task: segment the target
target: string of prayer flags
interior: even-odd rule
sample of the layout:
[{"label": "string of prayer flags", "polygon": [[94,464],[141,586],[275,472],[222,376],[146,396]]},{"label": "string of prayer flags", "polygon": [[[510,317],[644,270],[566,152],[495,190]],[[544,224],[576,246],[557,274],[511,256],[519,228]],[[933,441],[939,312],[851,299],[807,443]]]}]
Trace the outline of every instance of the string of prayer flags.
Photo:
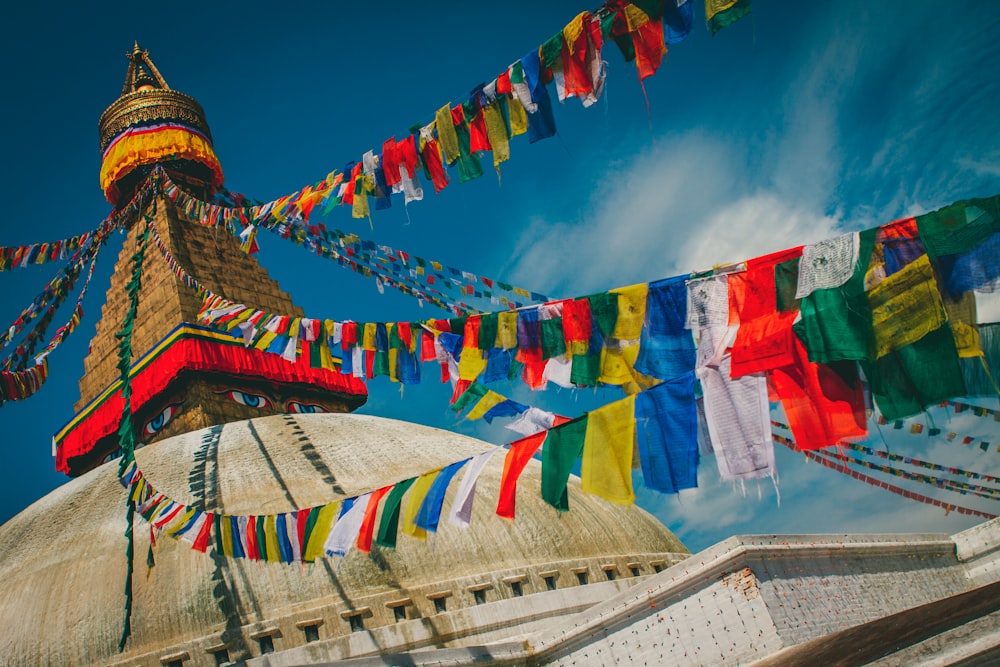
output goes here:
[{"label": "string of prayer flags", "polygon": [[43,360],[40,364],[21,370],[16,371],[0,370],[0,406],[7,401],[14,401],[23,400],[30,397],[41,388],[48,376],[48,368],[47,361]]},{"label": "string of prayer flags", "polygon": [[993,500],[1000,500],[1000,489],[967,484],[953,480],[918,473],[876,463],[838,452],[821,451],[817,452],[826,457],[853,464],[869,469],[905,479],[932,485],[940,489],[954,492],[964,495],[972,495]]},{"label": "string of prayer flags", "polygon": [[[766,428],[768,385],[783,405],[797,439],[818,448],[865,434],[863,390],[856,363],[860,360],[881,411],[895,419],[915,413],[933,401],[965,393],[963,369],[958,363],[953,330],[938,316],[936,328],[917,338],[911,331],[900,340],[889,329],[903,330],[912,317],[896,306],[883,308],[881,294],[900,284],[889,300],[916,301],[916,314],[928,303],[941,314],[941,302],[925,252],[892,250],[891,274],[881,278],[869,268],[881,245],[917,233],[913,218],[859,234],[857,260],[846,282],[833,281],[834,287],[815,287],[799,300],[792,288],[804,256],[827,258],[831,252],[795,248],[750,260],[725,272],[686,279],[681,277],[508,311],[457,317],[423,329],[420,359],[440,362],[443,380],[456,382],[455,399],[472,383],[485,383],[519,376],[530,388],[541,389],[550,381],[566,387],[618,385],[628,394],[695,369],[705,396],[707,421],[728,476],[765,475],[770,470]],[[398,323],[367,323],[370,332],[385,331],[378,345],[344,340],[330,355],[342,360],[341,372],[363,377],[389,376],[392,381],[418,381],[416,347],[401,346],[392,336]],[[304,347],[297,344],[298,319],[251,310],[228,327],[242,326],[247,344],[294,358]],[[210,324],[224,324],[238,306],[206,295],[204,318]],[[493,396],[474,417],[514,407]],[[699,332],[700,358],[690,330],[680,328],[684,322]],[[730,410],[735,396],[748,410]],[[896,313],[888,320],[878,313]]]},{"label": "string of prayer flags", "polygon": [[20,246],[6,246],[0,247],[0,272],[16,268],[21,268],[31,265],[39,265],[55,261],[69,259],[69,252],[74,252],[86,246],[91,238],[97,232],[89,231],[82,234],[51,242],[38,243]]},{"label": "string of prayer flags", "polygon": [[[1000,477],[974,472],[951,466],[947,466],[912,457],[872,448],[860,443],[841,442],[838,447],[885,460],[921,468],[938,471],[971,479],[1000,483]],[[963,488],[979,490],[988,489],[988,493],[1000,493],[1000,489],[995,489],[991,487],[979,487],[975,485],[969,485]],[[778,428],[790,430],[788,425],[772,420],[772,425]],[[964,485],[965,483],[952,480],[952,484]],[[923,430],[915,431],[911,429],[909,433],[918,434]]]},{"label": "string of prayer flags", "polygon": [[[354,323],[315,320],[324,333],[312,337],[329,345],[331,358],[341,359],[341,371],[369,378],[383,375],[402,382],[402,361],[436,360],[442,366],[442,379],[455,382],[456,411],[467,409],[472,419],[515,414],[527,434],[546,428],[552,436],[545,499],[556,507],[564,507],[562,475],[577,449],[584,454],[589,417],[575,440],[555,427],[555,416],[512,402],[478,384],[519,375],[532,389],[551,381],[566,386],[617,384],[634,394],[672,372],[695,370],[701,382],[710,442],[724,478],[737,479],[773,474],[773,450],[770,446],[766,380],[785,407],[793,434],[817,448],[864,434],[862,388],[855,363],[872,364],[891,357],[897,366],[908,350],[931,345],[940,337],[954,338],[940,320],[934,329],[899,339],[890,330],[907,328],[881,317],[882,304],[896,299],[916,313],[925,303],[942,304],[926,254],[915,243],[917,222],[910,218],[858,235],[858,260],[846,282],[814,289],[800,300],[793,289],[805,249],[795,248],[752,260],[720,273],[693,279],[686,277],[507,311],[417,323]],[[302,344],[313,320],[263,313],[206,293],[205,319],[243,332],[246,343],[294,359],[311,347]],[[812,303],[807,333],[828,322],[828,314],[851,311],[846,328],[860,327],[864,345],[823,363],[812,360],[811,338],[800,340],[790,315]],[[679,471],[692,470],[692,450],[665,453],[646,428],[637,429],[632,439],[649,460],[654,453]],[[892,371],[877,365],[869,373],[880,408],[891,416],[903,410],[883,388]],[[654,488],[678,490],[694,483],[696,474],[679,472],[679,479],[656,473],[648,465],[643,474]],[[748,382],[742,404],[755,406],[722,415],[718,408],[733,401],[730,384]],[[605,496],[626,503],[630,492],[624,484],[603,479]],[[418,506],[404,513],[404,532],[420,536],[428,530],[417,522]],[[690,431],[692,400],[680,401],[673,419]],[[731,359],[748,355],[762,366],[733,372]],[[928,362],[926,350],[908,361],[901,378],[913,378],[913,367]],[[677,331],[684,321],[700,332],[697,348],[689,332]],[[906,311],[892,306],[885,313],[907,322]],[[762,318],[773,318],[779,327],[756,327]],[[434,482],[422,477],[419,490],[426,494]],[[645,397],[635,403],[658,415]],[[617,462],[620,452],[599,452]],[[919,396],[909,401],[924,405],[928,398]],[[602,473],[621,468],[604,464]],[[399,333],[406,325],[408,343]],[[430,265],[442,276],[445,267]]]},{"label": "string of prayer flags", "polygon": [[[371,218],[370,196],[376,198],[375,210],[390,208],[392,194],[403,194],[406,203],[424,198],[417,174],[419,167],[438,193],[451,182],[447,170],[454,169],[462,183],[482,176],[481,154],[492,151],[494,168],[510,158],[510,138],[527,133],[530,144],[555,135],[556,127],[548,86],[552,84],[560,101],[576,97],[585,108],[591,106],[602,96],[606,74],[602,52],[605,42],[614,41],[627,62],[635,61],[640,82],[657,72],[668,45],[685,41],[693,25],[693,0],[609,0],[595,11],[579,13],[561,30],[487,82],[474,87],[467,101],[443,104],[424,125],[397,141],[394,136],[382,142],[380,151],[369,150],[359,159],[347,163],[341,171],[334,169],[324,179],[271,202],[235,208],[212,205],[196,208],[222,219],[228,230],[238,223],[244,227],[269,215],[282,223],[308,220],[315,207],[322,206],[324,215],[337,205],[350,206],[352,219]],[[706,22],[712,34],[750,12],[750,0],[705,0]],[[248,252],[253,240],[247,239]]]},{"label": "string of prayer flags", "polygon": [[60,327],[45,347],[33,357],[31,366],[18,370],[0,370],[0,405],[9,400],[14,401],[27,399],[39,390],[48,377],[48,355],[67,339],[79,324],[83,316],[82,302],[87,292],[96,264],[96,253],[91,261],[86,279],[78,297],[74,308],[67,322]]},{"label": "string of prayer flags", "polygon": [[[979,517],[987,520],[996,518],[996,514],[981,511],[956,505],[910,491],[884,481],[873,478],[860,472],[849,468],[845,465],[827,457],[821,456],[819,451],[804,450],[803,454],[810,460],[872,486],[885,490],[905,498],[944,509],[947,512],[955,511],[960,514]],[[782,436],[776,436],[775,440],[791,449],[796,447],[795,442]]]},{"label": "string of prayer flags", "polygon": [[164,176],[164,192],[188,215],[202,224],[225,226],[232,217],[231,212],[237,211],[241,218],[254,221],[240,233],[241,244],[254,244],[252,228],[262,227],[320,256],[336,261],[342,266],[365,277],[375,277],[384,284],[449,311],[465,314],[474,311],[472,307],[462,302],[462,298],[476,298],[507,307],[518,307],[527,302],[543,302],[549,300],[546,296],[499,281],[379,244],[339,230],[329,230],[323,224],[309,225],[301,219],[278,216],[273,208],[257,213],[223,207],[198,200],[175,185]]}]

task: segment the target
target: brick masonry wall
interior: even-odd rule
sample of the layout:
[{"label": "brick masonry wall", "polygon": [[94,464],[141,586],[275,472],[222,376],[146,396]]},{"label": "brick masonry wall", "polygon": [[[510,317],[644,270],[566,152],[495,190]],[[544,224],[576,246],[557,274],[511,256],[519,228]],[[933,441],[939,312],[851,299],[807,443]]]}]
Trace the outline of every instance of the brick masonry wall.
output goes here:
[{"label": "brick masonry wall", "polygon": [[[299,316],[304,314],[253,257],[245,257],[239,247],[238,239],[222,230],[208,227],[183,219],[169,202],[162,198],[158,201],[154,224],[161,238],[177,261],[193,276],[214,291],[234,301],[245,303],[276,313]],[[194,290],[182,284],[167,266],[158,249],[151,243],[146,255],[137,321],[133,333],[133,356],[138,359],[182,322],[195,322],[201,303]],[[117,365],[118,342],[114,335],[120,328],[128,306],[125,286],[132,274],[131,259],[143,226],[137,223],[130,230],[118,259],[89,353],[85,361],[85,372],[79,383],[81,396],[74,409],[80,410],[118,377]]]}]

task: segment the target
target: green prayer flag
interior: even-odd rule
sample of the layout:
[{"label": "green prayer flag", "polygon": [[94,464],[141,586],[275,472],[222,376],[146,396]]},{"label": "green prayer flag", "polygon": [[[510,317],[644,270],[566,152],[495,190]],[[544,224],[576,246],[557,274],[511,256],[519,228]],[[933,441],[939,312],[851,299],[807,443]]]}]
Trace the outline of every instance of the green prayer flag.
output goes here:
[{"label": "green prayer flag", "polygon": [[588,354],[574,355],[572,361],[570,381],[575,385],[583,387],[587,387],[596,386],[601,369],[599,352],[594,354]]},{"label": "green prayer flag", "polygon": [[776,301],[778,312],[792,312],[800,310],[800,300],[796,298],[799,269],[801,256],[775,265]]},{"label": "green prayer flag", "polygon": [[887,420],[901,419],[917,414],[927,407],[957,396],[965,395],[966,391],[956,346],[949,327],[945,324],[916,342],[894,351],[875,361],[862,361],[862,366],[879,409]]},{"label": "green prayer flag", "polygon": [[250,518],[256,520],[256,529],[255,533],[257,542],[258,554],[258,559],[261,561],[268,561],[267,551],[265,522],[267,518],[263,515]]},{"label": "green prayer flag", "polygon": [[460,396],[451,407],[452,411],[459,412],[470,405],[477,402],[485,396],[488,391],[486,387],[474,381]]},{"label": "green prayer flag", "polygon": [[998,393],[996,381],[1000,376],[1000,323],[978,324],[979,344],[983,353],[982,357],[961,358],[961,364],[967,395],[972,396],[994,396]]},{"label": "green prayer flag", "polygon": [[563,328],[563,322],[562,317],[558,317],[545,320],[541,320],[541,340],[542,358],[545,360],[561,356],[566,352],[565,336]]},{"label": "green prayer flag", "polygon": [[567,482],[573,466],[582,454],[588,418],[586,415],[581,418],[550,429],[543,444],[541,492],[544,500],[560,511],[569,510],[568,501]]},{"label": "green prayer flag", "polygon": [[564,40],[561,30],[543,43],[540,49],[540,57],[542,68],[550,67],[560,59],[560,55]]},{"label": "green prayer flag", "polygon": [[592,317],[601,333],[605,337],[610,337],[613,333],[617,322],[618,312],[618,294],[604,293],[591,295],[586,297],[589,303]]},{"label": "green prayer flag", "polygon": [[381,519],[376,537],[376,544],[382,547],[391,548],[396,548],[401,503],[403,496],[416,480],[415,476],[396,484],[386,497],[382,510]]},{"label": "green prayer flag", "polygon": [[510,67],[510,77],[512,83],[525,83],[525,77],[522,63],[518,60]]},{"label": "green prayer flag", "polygon": [[860,233],[859,246],[859,260],[850,279],[840,287],[815,290],[800,301],[800,319],[792,326],[795,332],[803,342],[811,362],[824,363],[841,360],[862,360],[871,358],[875,345],[871,322],[872,318],[864,286],[865,275],[874,246],[877,229],[873,228]]},{"label": "green prayer flag", "polygon": [[918,232],[928,255],[933,259],[941,256],[965,252],[971,249],[1000,229],[1000,195],[988,198],[960,201],[931,213],[918,216],[916,220]]},{"label": "green prayer flag", "polygon": [[480,318],[478,345],[480,350],[488,350],[495,347],[498,329],[498,316],[494,313],[483,314]]},{"label": "green prayer flag", "polygon": [[374,354],[373,371],[373,377],[390,376],[389,359],[388,350],[376,350]]},{"label": "green prayer flag", "polygon": [[483,172],[481,162],[477,154],[471,153],[471,134],[467,118],[459,124],[454,126],[458,139],[459,155],[458,162],[459,180],[464,183],[473,180],[482,176]]}]

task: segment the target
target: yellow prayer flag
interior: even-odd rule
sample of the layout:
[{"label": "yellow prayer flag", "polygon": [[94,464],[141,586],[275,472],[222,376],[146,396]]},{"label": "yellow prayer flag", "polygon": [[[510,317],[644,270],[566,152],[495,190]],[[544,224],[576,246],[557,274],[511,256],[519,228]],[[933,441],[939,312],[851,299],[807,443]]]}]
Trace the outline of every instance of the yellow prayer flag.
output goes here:
[{"label": "yellow prayer flag", "polygon": [[496,346],[506,350],[515,349],[517,346],[517,313],[513,311],[505,311],[497,314],[498,326],[497,331]]},{"label": "yellow prayer flag", "polygon": [[475,347],[462,347],[458,365],[459,379],[473,381],[486,369],[487,363],[482,351]]},{"label": "yellow prayer flag", "polygon": [[516,96],[512,95],[507,97],[508,103],[509,119],[511,130],[511,136],[518,136],[526,133],[528,126],[527,113],[519,99]]},{"label": "yellow prayer flag", "polygon": [[[281,562],[280,550],[278,540],[275,515],[266,515],[264,523],[264,536],[266,548],[266,562]],[[259,542],[262,536],[257,535]]]},{"label": "yellow prayer flag", "polygon": [[460,157],[460,151],[457,133],[453,122],[450,103],[438,109],[435,115],[435,125],[438,137],[438,142],[446,164],[451,165]]},{"label": "yellow prayer flag", "polygon": [[[583,32],[584,28],[584,20],[590,15],[589,12],[581,12],[569,23],[565,26],[562,32],[564,39],[570,54],[574,53],[574,46],[577,40]],[[626,7],[626,12],[629,10]],[[632,5],[628,5],[630,8]]]},{"label": "yellow prayer flag", "polygon": [[494,166],[497,170],[500,164],[508,160],[510,156],[509,140],[505,123],[496,101],[482,109],[488,139],[492,148]]},{"label": "yellow prayer flag", "polygon": [[371,175],[360,175],[356,180],[355,190],[353,198],[352,213],[352,218],[358,219],[370,217],[370,210],[368,198],[368,193],[374,191],[374,177]]},{"label": "yellow prayer flag", "polygon": [[589,413],[582,457],[581,477],[583,490],[615,503],[629,505],[634,503],[635,497],[632,485],[631,469],[635,436],[634,395],[602,407]]},{"label": "yellow prayer flag", "polygon": [[266,331],[254,345],[254,348],[258,350],[267,350],[270,345],[277,336],[274,332]]},{"label": "yellow prayer flag", "polygon": [[630,32],[634,32],[644,25],[649,22],[650,18],[644,11],[634,4],[628,3],[624,8],[625,15]]},{"label": "yellow prayer flag", "polygon": [[195,513],[195,509],[188,507],[185,511],[179,514],[178,518],[176,518],[166,530],[167,536],[174,537],[191,519]]},{"label": "yellow prayer flag", "polygon": [[402,531],[403,533],[422,540],[426,538],[426,531],[416,525],[415,521],[420,508],[430,488],[440,471],[436,470],[419,476],[409,491],[409,496],[404,513]]},{"label": "yellow prayer flag", "polygon": [[376,351],[376,335],[377,327],[376,323],[369,322],[364,324],[362,343],[362,349],[370,351]]},{"label": "yellow prayer flag", "polygon": [[880,358],[892,351],[913,343],[941,327],[945,322],[944,306],[934,278],[933,270],[928,256],[924,254],[897,272],[888,277],[868,292],[876,349],[876,358]]},{"label": "yellow prayer flag", "polygon": [[398,371],[397,373],[398,361],[398,356],[399,350],[395,348],[390,348],[388,351],[389,377],[391,382],[399,382]]},{"label": "yellow prayer flag", "polygon": [[217,517],[219,522],[218,525],[221,529],[221,541],[224,555],[232,558],[233,554],[232,544],[233,546],[233,538],[231,526],[231,521],[229,515],[221,515]]},{"label": "yellow prayer flag", "polygon": [[624,346],[609,344],[607,340],[601,351],[599,382],[611,385],[624,385],[635,380],[637,374],[634,370],[634,365],[638,357],[640,345],[628,345]]},{"label": "yellow prayer flag", "polygon": [[646,283],[610,290],[618,296],[618,316],[612,336],[620,340],[635,340],[640,338],[645,314],[648,285]]},{"label": "yellow prayer flag", "polygon": [[944,297],[944,305],[948,322],[960,357],[967,358],[973,358],[982,357],[984,353],[981,347],[977,322],[976,298],[973,292],[969,291],[961,295],[957,301],[948,297]]},{"label": "yellow prayer flag", "polygon": [[339,513],[340,505],[340,501],[336,501],[323,506],[320,511],[317,520],[309,537],[308,542],[303,555],[303,560],[310,562],[325,556],[324,545],[330,531],[333,523]]}]

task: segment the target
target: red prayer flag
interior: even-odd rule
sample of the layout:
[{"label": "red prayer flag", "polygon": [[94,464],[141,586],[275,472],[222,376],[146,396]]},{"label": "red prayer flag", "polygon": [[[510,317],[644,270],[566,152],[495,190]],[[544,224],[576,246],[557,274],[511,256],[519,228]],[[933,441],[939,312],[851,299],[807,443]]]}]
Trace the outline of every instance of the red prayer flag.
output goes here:
[{"label": "red prayer flag", "polygon": [[439,192],[448,185],[448,177],[443,165],[437,141],[432,139],[428,139],[421,154],[425,165],[429,173],[436,192]]},{"label": "red prayer flag", "polygon": [[547,435],[547,431],[541,431],[510,444],[509,450],[505,458],[496,513],[501,517],[514,519],[515,513],[517,482],[528,462],[539,448]]},{"label": "red prayer flag", "polygon": [[769,379],[784,408],[798,450],[818,449],[833,445],[846,438],[861,437],[867,435],[862,385],[857,372],[857,365],[852,363],[840,363],[835,366],[810,362],[803,344],[796,336],[791,336],[794,363],[769,371]]},{"label": "red prayer flag", "polygon": [[470,124],[470,150],[473,152],[488,151],[492,151],[492,147],[489,141],[483,112],[480,110],[475,116]]},{"label": "red prayer flag", "polygon": [[632,33],[632,38],[636,56],[636,62],[640,81],[655,74],[661,63],[663,56],[666,52],[664,29],[661,21],[651,19],[645,23],[637,30]]},{"label": "red prayer flag", "polygon": [[400,157],[396,142],[394,137],[391,137],[384,142],[382,149],[382,157],[381,166],[382,166],[387,186],[391,187],[401,182],[400,165]]},{"label": "red prayer flag", "polygon": [[375,521],[381,499],[394,487],[392,485],[375,490],[371,495],[369,499],[359,533],[356,545],[359,550],[365,553],[370,553],[373,537]]},{"label": "red prayer flag", "polygon": [[211,513],[207,513],[206,518],[200,529],[199,533],[193,544],[194,549],[201,552],[206,552],[209,540],[214,523],[215,515]]}]

